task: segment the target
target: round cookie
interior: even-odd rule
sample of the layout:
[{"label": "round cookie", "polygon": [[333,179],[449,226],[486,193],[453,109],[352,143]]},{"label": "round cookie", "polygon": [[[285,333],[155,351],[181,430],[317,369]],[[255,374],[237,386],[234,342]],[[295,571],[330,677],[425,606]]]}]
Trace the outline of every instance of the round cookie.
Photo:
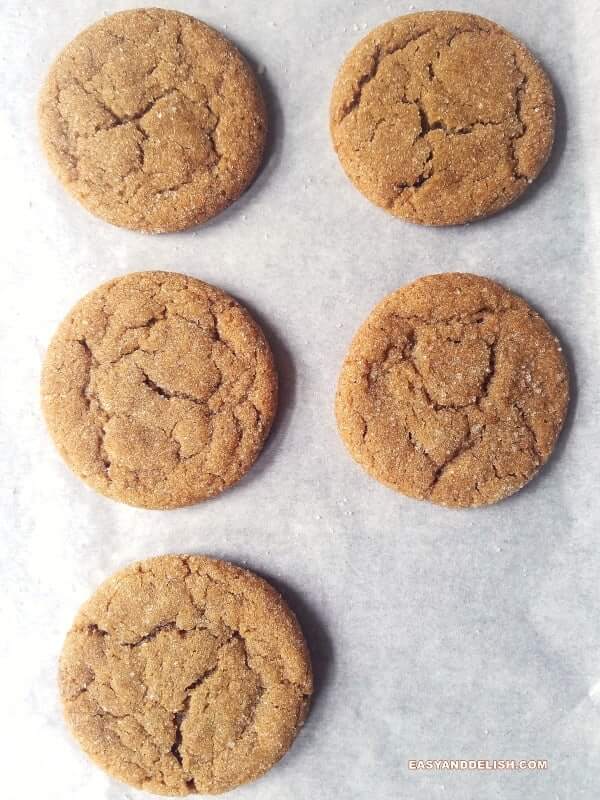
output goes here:
[{"label": "round cookie", "polygon": [[397,18],[371,31],[350,53],[337,76],[331,100],[330,125],[334,145],[347,176],[365,196],[394,215],[416,223],[431,225],[460,224],[495,213],[515,201],[538,175],[549,156],[553,142],[555,109],[551,83],[530,52],[505,29],[479,16],[441,11],[417,13]]},{"label": "round cookie", "polygon": [[180,230],[208,220],[232,203],[250,183],[261,163],[267,128],[264,99],[252,70],[232,43],[204,23],[182,13],[153,8],[124,11],[105,18],[79,34],[62,52],[51,69],[39,100],[39,121],[43,147],[58,179],[89,211],[117,226],[154,233]]},{"label": "round cookie", "polygon": [[261,578],[229,563],[197,556],[163,556],[136,563],[108,578],[81,608],[67,636],[60,660],[59,681],[65,717],[70,729],[87,755],[115,778],[147,791],[165,795],[223,792],[263,775],[287,752],[305,718],[312,690],[312,673],[308,650],[297,620],[277,591]]},{"label": "round cookie", "polygon": [[569,396],[567,367],[559,345],[542,318],[520,298],[490,280],[469,274],[451,273],[426,276],[394,292],[378,304],[354,338],[340,375],[336,401],[338,429],[351,455],[376,479],[406,495],[446,506],[471,507],[495,503],[520,489],[549,458],[565,419]]},{"label": "round cookie", "polygon": [[267,436],[277,408],[277,378],[272,355],[261,329],[242,306],[221,290],[185,275],[163,272],[139,272],[120,277],[100,286],[81,300],[61,324],[48,349],[42,374],[42,405],[48,428],[62,456],[77,475],[105,496],[136,506],[158,509],[175,508],[212,497],[240,479],[254,463]]}]

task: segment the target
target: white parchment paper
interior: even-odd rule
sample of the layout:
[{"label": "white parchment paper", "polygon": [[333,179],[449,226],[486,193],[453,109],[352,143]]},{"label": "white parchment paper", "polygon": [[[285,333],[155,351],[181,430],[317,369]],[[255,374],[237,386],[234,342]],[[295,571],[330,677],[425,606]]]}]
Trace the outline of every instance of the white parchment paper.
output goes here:
[{"label": "white parchment paper", "polygon": [[[84,757],[63,726],[56,689],[56,665],[63,638],[80,603],[108,575],[133,559],[169,552],[201,552],[234,560],[258,571],[280,587],[302,622],[314,656],[317,690],[311,715],[290,754],[261,781],[232,793],[238,800],[355,800],[493,800],[593,800],[600,795],[600,509],[599,497],[600,169],[598,38],[600,17],[596,0],[473,0],[453,7],[489,16],[522,38],[540,58],[554,80],[558,102],[558,137],[549,166],[521,203],[491,219],[460,228],[431,230],[395,220],[365,200],[344,177],[328,138],[328,103],[333,78],[348,49],[373,26],[410,10],[447,7],[448,1],[423,3],[333,0],[179,0],[163,4],[198,16],[233,38],[259,70],[269,103],[273,131],[266,164],[250,191],[234,207],[204,227],[185,234],[149,237],[117,229],[87,214],[57,185],[37,146],[35,97],[54,56],[75,34],[101,16],[129,6],[120,0],[0,0],[1,245],[1,458],[2,496],[1,631],[2,795],[9,800],[121,800],[145,796],[107,778]],[[63,466],[43,428],[38,401],[40,365],[49,337],[68,310],[82,295],[110,277],[145,268],[179,270],[221,286],[247,304],[264,325],[277,355],[282,391],[280,415],[265,452],[245,481],[214,501],[181,511],[148,512],[119,505],[91,492]],[[460,512],[405,499],[368,478],[348,457],[336,432],[332,408],[337,372],[354,331],[383,295],[423,274],[455,268],[489,276],[519,292],[545,316],[562,340],[573,374],[573,402],[565,430],[550,465],[524,490],[496,507]],[[410,772],[408,759],[548,759],[547,771]]]}]

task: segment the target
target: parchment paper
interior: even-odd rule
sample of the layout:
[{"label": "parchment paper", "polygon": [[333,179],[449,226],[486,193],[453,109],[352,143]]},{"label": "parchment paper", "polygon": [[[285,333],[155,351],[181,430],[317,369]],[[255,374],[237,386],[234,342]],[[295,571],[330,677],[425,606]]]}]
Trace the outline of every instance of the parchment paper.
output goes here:
[{"label": "parchment paper", "polygon": [[[169,552],[202,552],[233,560],[259,571],[281,589],[302,622],[313,653],[318,686],[311,715],[289,755],[261,781],[233,793],[240,800],[355,800],[481,800],[593,800],[600,795],[600,525],[599,480],[600,286],[598,64],[599,6],[594,0],[454,3],[455,8],[484,14],[509,28],[538,55],[554,80],[558,101],[558,131],[553,156],[542,177],[515,207],[486,221],[451,229],[426,229],[395,220],[366,201],[347,181],[329,142],[328,105],[333,78],[348,49],[373,26],[410,10],[447,7],[447,1],[422,3],[332,0],[239,2],[177,0],[163,4],[198,16],[231,36],[259,70],[269,102],[273,130],[266,164],[249,193],[211,224],[181,235],[148,236],[120,230],[90,216],[61,190],[39,151],[35,118],[36,94],[55,55],[84,26],[129,4],[117,0],[2,0],[0,18],[2,275],[1,279],[2,553],[1,794],[9,800],[121,800],[146,796],[108,779],[83,756],[62,725],[55,671],[63,638],[79,605],[104,577],[134,559]],[[264,325],[277,354],[282,390],[281,411],[266,450],[245,481],[218,499],[186,510],[152,513],[116,504],[91,492],[63,466],[43,427],[38,403],[39,365],[57,323],[83,294],[113,276],[145,268],[180,270],[221,286],[246,303]],[[510,500],[484,510],[452,511],[403,498],[367,477],[346,453],[335,429],[332,407],[337,374],[350,339],[371,308],[385,294],[425,273],[466,269],[498,280],[521,294],[543,314],[561,338],[573,372],[572,410],[555,455],[539,477]],[[408,760],[429,758],[548,759],[547,771],[410,771]]]}]

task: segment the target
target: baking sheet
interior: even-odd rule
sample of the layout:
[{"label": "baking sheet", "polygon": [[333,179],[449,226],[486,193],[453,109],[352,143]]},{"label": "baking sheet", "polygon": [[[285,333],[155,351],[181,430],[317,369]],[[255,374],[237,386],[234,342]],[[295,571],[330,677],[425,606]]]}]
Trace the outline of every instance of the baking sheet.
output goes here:
[{"label": "baking sheet", "polygon": [[[268,97],[273,131],[266,164],[250,191],[226,213],[192,233],[151,237],[114,228],[87,214],[61,190],[38,151],[34,99],[51,61],[65,43],[97,18],[129,6],[120,1],[2,0],[0,22],[3,308],[1,317],[2,627],[3,794],[6,798],[113,800],[146,796],[110,780],[87,762],[62,725],[56,687],[56,662],[65,633],[78,606],[102,579],[131,560],[168,552],[203,552],[248,565],[279,585],[303,624],[315,661],[317,689],[312,713],[290,754],[263,779],[230,795],[241,800],[356,798],[431,800],[595,798],[600,794],[600,504],[598,500],[600,336],[599,134],[598,5],[592,0],[455,3],[455,9],[478,12],[506,26],[529,45],[552,75],[558,98],[558,131],[552,161],[521,203],[493,218],[461,228],[425,229],[395,220],[370,204],[346,180],[330,145],[327,120],[330,85],[347,50],[374,25],[410,10],[447,7],[447,2],[420,3],[334,0],[281,0],[261,3],[179,0],[162,4],[197,15],[232,37],[259,70]],[[262,458],[242,484],[213,501],[185,510],[152,513],[119,505],[89,491],[62,465],[44,430],[37,399],[42,354],[55,327],[75,301],[105,279],[143,268],[175,269],[219,285],[246,303],[265,327],[277,354],[282,390],[280,416]],[[332,408],[336,377],[351,336],[375,303],[391,290],[426,273],[454,269],[467,270],[499,280],[531,301],[559,334],[573,371],[573,402],[565,431],[549,466],[524,491],[494,507],[469,511],[446,510],[403,498],[368,478],[348,457],[336,432]],[[547,771],[412,771],[409,759],[548,759]]]}]

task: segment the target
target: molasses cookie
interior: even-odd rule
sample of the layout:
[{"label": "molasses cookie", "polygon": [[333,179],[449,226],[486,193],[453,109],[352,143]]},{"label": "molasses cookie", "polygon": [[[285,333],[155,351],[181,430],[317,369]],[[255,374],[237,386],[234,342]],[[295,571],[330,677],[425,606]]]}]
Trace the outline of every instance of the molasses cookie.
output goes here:
[{"label": "molasses cookie", "polygon": [[198,556],[163,556],[134,564],[110,577],[81,608],[66,638],[60,662],[59,681],[65,717],[71,731],[89,757],[118,780],[153,793],[169,795],[224,792],[264,774],[288,751],[306,715],[312,690],[312,676],[309,653],[298,622],[277,591],[257,575],[228,563]]},{"label": "molasses cookie", "polygon": [[89,211],[115,225],[154,233],[179,230],[208,220],[234,201],[250,183],[261,163],[266,133],[266,112],[262,94],[252,70],[234,46],[225,37],[203,23],[185,14],[155,8],[124,11],[105,18],[79,34],[63,51],[51,69],[39,101],[39,118],[42,142],[50,164],[61,182]]},{"label": "molasses cookie", "polygon": [[254,463],[267,436],[276,411],[277,379],[272,354],[260,328],[241,305],[222,291],[193,278],[166,272],[139,272],[112,280],[84,297],[61,324],[48,349],[42,375],[42,405],[48,428],[61,454],[74,472],[100,493],[126,503],[147,508],[164,509],[191,504],[217,494],[240,479]]},{"label": "molasses cookie", "polygon": [[424,277],[386,297],[374,310],[354,338],[339,379],[336,408],[339,431],[352,456],[376,479],[404,494],[446,506],[471,507],[494,503],[519,490],[550,457],[565,418],[569,395],[567,367],[559,344],[542,318],[529,307],[525,301],[490,280],[469,274],[449,273]]},{"label": "molasses cookie", "polygon": [[373,30],[353,49],[340,70],[332,94],[330,123],[334,145],[346,174],[364,195],[396,216],[421,224],[444,225],[463,223],[492,214],[515,201],[540,172],[549,156],[553,141],[555,108],[551,83],[530,52],[506,30],[483,18],[468,14],[442,11],[411,14],[395,19]]}]

